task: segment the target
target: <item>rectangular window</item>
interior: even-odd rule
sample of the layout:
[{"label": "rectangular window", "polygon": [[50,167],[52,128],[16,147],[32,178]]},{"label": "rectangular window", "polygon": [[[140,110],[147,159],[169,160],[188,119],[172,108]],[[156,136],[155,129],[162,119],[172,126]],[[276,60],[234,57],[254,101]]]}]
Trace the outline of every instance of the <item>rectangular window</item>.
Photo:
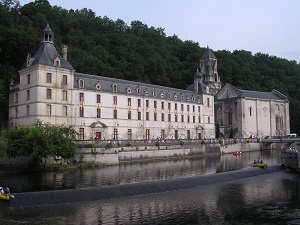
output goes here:
[{"label": "rectangular window", "polygon": [[149,107],[149,100],[146,100],[146,107]]},{"label": "rectangular window", "polygon": [[68,116],[67,110],[67,106],[63,106],[62,109],[62,115],[64,116]]},{"label": "rectangular window", "polygon": [[84,93],[79,93],[79,97],[80,105],[83,109],[84,106]]},{"label": "rectangular window", "polygon": [[164,110],[164,102],[161,102],[161,109]]},{"label": "rectangular window", "polygon": [[154,121],[157,121],[157,112],[154,112]]},{"label": "rectangular window", "polygon": [[184,111],[184,106],[185,105],[181,104],[181,111]]},{"label": "rectangular window", "polygon": [[175,110],[177,110],[177,103],[175,103]]},{"label": "rectangular window", "polygon": [[30,74],[28,74],[27,77],[27,84],[30,84],[31,80],[30,79]]},{"label": "rectangular window", "polygon": [[178,122],[178,117],[176,113],[175,116],[175,122]]},{"label": "rectangular window", "polygon": [[192,108],[193,112],[195,112],[195,105],[193,105]]},{"label": "rectangular window", "polygon": [[63,100],[66,100],[64,101],[68,100],[67,91],[65,90],[63,90]]},{"label": "rectangular window", "polygon": [[146,140],[149,140],[150,138],[150,129],[146,129]]},{"label": "rectangular window", "polygon": [[149,112],[146,112],[146,120],[149,120]]},{"label": "rectangular window", "polygon": [[46,83],[52,83],[52,74],[51,73],[47,73],[46,76]]},{"label": "rectangular window", "polygon": [[19,112],[18,108],[15,108],[15,117],[18,118],[19,116]]},{"label": "rectangular window", "polygon": [[28,104],[26,107],[26,115],[29,116],[30,114],[30,108]]},{"label": "rectangular window", "polygon": [[190,130],[187,130],[187,139],[190,139]]},{"label": "rectangular window", "polygon": [[210,107],[210,100],[211,99],[207,98],[207,107]]},{"label": "rectangular window", "polygon": [[154,101],[154,107],[156,110],[157,106],[157,101]]},{"label": "rectangular window", "polygon": [[115,129],[113,131],[113,139],[116,140],[118,139],[118,131],[119,130]]},{"label": "rectangular window", "polygon": [[165,138],[165,130],[161,130],[161,139],[164,140]]},{"label": "rectangular window", "polygon": [[78,116],[83,117],[84,117],[84,107],[80,106],[80,115]]},{"label": "rectangular window", "polygon": [[208,124],[210,124],[210,117],[208,117]]},{"label": "rectangular window", "polygon": [[64,86],[68,85],[67,84],[67,75],[63,75],[62,84]]},{"label": "rectangular window", "polygon": [[26,93],[26,99],[29,100],[30,100],[30,90],[27,90]]},{"label": "rectangular window", "polygon": [[171,114],[168,114],[168,122],[171,122]]},{"label": "rectangular window", "polygon": [[168,103],[168,110],[171,110],[171,103]]},{"label": "rectangular window", "polygon": [[193,116],[193,123],[195,123],[195,116]]},{"label": "rectangular window", "polygon": [[198,111],[200,114],[200,106],[198,106]]},{"label": "rectangular window", "polygon": [[198,123],[201,123],[201,116],[199,114],[198,119]]},{"label": "rectangular window", "polygon": [[132,130],[130,129],[128,129],[128,140],[132,140]]},{"label": "rectangular window", "polygon": [[52,89],[48,89],[46,90],[47,94],[46,92],[46,98],[48,99],[52,99]]},{"label": "rectangular window", "polygon": [[141,112],[138,112],[138,120],[141,120]]},{"label": "rectangular window", "polygon": [[101,109],[99,108],[97,108],[97,118],[101,118]]},{"label": "rectangular window", "polygon": [[97,94],[97,103],[101,103],[101,95],[99,94]]},{"label": "rectangular window", "polygon": [[79,138],[80,140],[84,140],[84,128],[79,128]]},{"label": "rectangular window", "polygon": [[52,106],[48,104],[47,106],[46,104],[46,115],[51,116],[52,114]]},{"label": "rectangular window", "polygon": [[128,106],[131,106],[131,98],[128,98]]},{"label": "rectangular window", "polygon": [[190,121],[190,117],[191,116],[187,115],[187,120],[188,124]]},{"label": "rectangular window", "polygon": [[187,110],[189,113],[190,109],[190,106],[188,104],[187,106]]},{"label": "rectangular window", "polygon": [[182,113],[181,118],[181,122],[184,122],[184,115]]},{"label": "rectangular window", "polygon": [[138,99],[138,107],[141,107],[141,99]]},{"label": "rectangular window", "polygon": [[117,109],[114,109],[113,113],[114,117],[114,119],[117,119]]},{"label": "rectangular window", "polygon": [[164,114],[163,112],[161,115],[161,121],[165,121]]},{"label": "rectangular window", "polygon": [[15,93],[15,103],[18,103],[18,93]]},{"label": "rectangular window", "polygon": [[131,117],[131,110],[128,110],[128,118],[130,121]]},{"label": "rectangular window", "polygon": [[117,105],[117,96],[113,96],[113,104],[116,105]]}]

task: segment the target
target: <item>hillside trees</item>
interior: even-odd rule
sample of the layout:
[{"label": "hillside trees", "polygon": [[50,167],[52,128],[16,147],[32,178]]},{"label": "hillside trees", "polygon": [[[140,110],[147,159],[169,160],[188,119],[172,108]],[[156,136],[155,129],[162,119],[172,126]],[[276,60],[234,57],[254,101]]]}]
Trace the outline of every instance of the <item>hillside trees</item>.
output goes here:
[{"label": "hillside trees", "polygon": [[[55,34],[54,44],[59,53],[62,44],[68,44],[68,60],[77,72],[118,78],[184,89],[193,82],[193,76],[199,65],[199,60],[205,49],[199,46],[199,43],[189,40],[183,41],[176,36],[166,36],[163,28],[150,27],[140,21],[133,21],[128,25],[121,18],[114,21],[107,17],[98,17],[91,9],[75,9],[67,10],[57,6],[51,6],[47,0],[39,0],[20,6],[17,1],[9,0],[0,0],[0,89],[0,104],[5,105],[0,110],[1,121],[7,121],[8,110],[8,95],[11,78],[18,82],[18,70],[26,60],[27,53],[33,54],[37,50],[40,40],[40,32],[48,23]],[[218,60],[218,67],[221,78],[222,84],[230,83],[238,88],[259,91],[270,91],[274,88],[286,95],[290,99],[291,123],[291,131],[300,133],[300,124],[298,120],[300,116],[300,109],[298,100],[300,99],[300,65],[295,62],[262,53],[253,54],[245,50],[236,50],[232,52],[225,50],[215,50],[214,52]]]}]

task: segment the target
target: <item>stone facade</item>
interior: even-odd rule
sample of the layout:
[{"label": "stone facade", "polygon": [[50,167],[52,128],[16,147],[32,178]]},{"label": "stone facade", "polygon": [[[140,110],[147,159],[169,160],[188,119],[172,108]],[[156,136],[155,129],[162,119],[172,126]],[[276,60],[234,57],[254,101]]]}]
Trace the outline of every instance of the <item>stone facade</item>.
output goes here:
[{"label": "stone facade", "polygon": [[238,89],[227,83],[216,95],[215,102],[215,107],[216,123],[219,125],[222,136],[228,137],[231,131],[235,137],[251,137],[264,138],[267,136],[281,136],[290,133],[289,108],[289,102],[286,96],[275,90],[271,92],[261,92]]},{"label": "stone facade", "polygon": [[[203,80],[194,79],[194,83],[185,90],[160,86],[81,73],[77,73],[67,59],[67,45],[63,49],[63,57],[59,55],[54,46],[54,34],[48,24],[42,33],[40,47],[32,58],[29,53],[26,61],[20,70],[20,84],[11,84],[11,90],[9,98],[9,128],[14,129],[21,126],[32,125],[39,121],[56,125],[74,126],[79,135],[78,139],[84,140],[91,139],[107,140],[150,139],[193,139],[214,138],[215,134],[214,101],[214,96],[206,82],[205,73]],[[197,88],[199,85],[204,88]]]}]

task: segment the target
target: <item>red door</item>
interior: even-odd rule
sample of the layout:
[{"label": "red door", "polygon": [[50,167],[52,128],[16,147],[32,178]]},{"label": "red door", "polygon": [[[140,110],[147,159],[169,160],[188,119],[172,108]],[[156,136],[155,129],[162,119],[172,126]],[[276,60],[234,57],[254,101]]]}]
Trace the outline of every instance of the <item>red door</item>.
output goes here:
[{"label": "red door", "polygon": [[198,133],[198,139],[201,139],[201,133]]},{"label": "red door", "polygon": [[96,145],[99,141],[100,139],[101,141],[101,132],[96,132],[95,141]]}]

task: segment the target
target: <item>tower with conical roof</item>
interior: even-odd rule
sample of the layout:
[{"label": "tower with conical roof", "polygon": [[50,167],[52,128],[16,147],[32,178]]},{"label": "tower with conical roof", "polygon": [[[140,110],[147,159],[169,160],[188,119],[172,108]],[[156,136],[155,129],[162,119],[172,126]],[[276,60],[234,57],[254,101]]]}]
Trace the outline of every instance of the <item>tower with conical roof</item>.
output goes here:
[{"label": "tower with conical roof", "polygon": [[200,59],[200,68],[199,70],[200,74],[198,76],[200,80],[199,81],[207,86],[209,90],[209,93],[214,94],[215,94],[221,89],[221,85],[220,78],[218,74],[217,65],[217,59],[212,51],[208,46]]}]

